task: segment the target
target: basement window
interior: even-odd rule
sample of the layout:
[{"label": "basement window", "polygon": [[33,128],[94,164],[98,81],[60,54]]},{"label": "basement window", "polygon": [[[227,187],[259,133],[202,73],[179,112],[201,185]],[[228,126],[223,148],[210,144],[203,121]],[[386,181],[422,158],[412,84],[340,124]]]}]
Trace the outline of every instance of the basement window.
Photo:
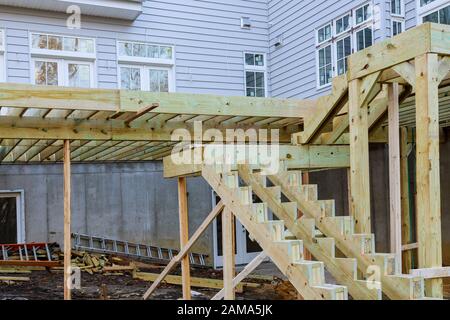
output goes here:
[{"label": "basement window", "polygon": [[266,84],[266,68],[265,55],[261,53],[244,53],[245,77],[245,88],[246,96],[251,97],[266,97],[267,93]]}]

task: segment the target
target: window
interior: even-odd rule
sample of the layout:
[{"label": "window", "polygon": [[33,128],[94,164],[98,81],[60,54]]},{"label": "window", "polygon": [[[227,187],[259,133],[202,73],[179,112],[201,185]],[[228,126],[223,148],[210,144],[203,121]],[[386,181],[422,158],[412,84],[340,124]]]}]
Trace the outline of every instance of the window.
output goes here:
[{"label": "window", "polygon": [[245,65],[245,86],[246,96],[251,97],[266,97],[266,70],[265,55],[258,53],[244,53]]},{"label": "window", "polygon": [[359,51],[364,49],[372,45],[373,43],[372,29],[373,28],[369,27],[360,30],[356,32],[356,45],[357,51]]},{"label": "window", "polygon": [[373,16],[371,3],[366,4],[358,7],[326,24],[316,29],[316,45],[317,55],[316,59],[317,71],[317,86],[319,89],[332,83],[332,77],[341,75],[346,73],[348,68],[347,58],[355,51],[363,50],[373,44]]},{"label": "window", "polygon": [[319,86],[323,86],[327,84],[332,82],[331,81],[333,75],[331,45],[330,45],[319,50]]},{"label": "window", "polygon": [[404,30],[404,21],[402,20],[394,20],[393,18],[392,23],[392,36],[395,36],[403,32]]},{"label": "window", "polygon": [[95,43],[94,39],[69,36],[65,36],[36,33],[31,33],[31,49],[32,59],[31,63],[32,73],[32,83],[39,85],[66,86],[84,88],[90,88],[95,86],[94,61],[95,63]]},{"label": "window", "polygon": [[391,0],[391,15],[394,16],[404,16],[404,7],[403,0]]},{"label": "window", "polygon": [[351,55],[352,51],[352,45],[351,36],[347,36],[347,37],[337,41],[336,45],[337,67],[337,75],[341,75],[347,72],[347,56]]},{"label": "window", "polygon": [[349,13],[341,18],[337,19],[335,22],[335,34],[338,35],[349,30],[351,25],[350,21],[351,17]]},{"label": "window", "polygon": [[368,21],[372,16],[372,12],[371,11],[372,9],[370,4],[366,4],[360,7],[355,10],[355,25],[359,25],[363,23]]},{"label": "window", "polygon": [[166,45],[132,42],[118,41],[118,48],[119,72],[119,85],[121,89],[130,90],[138,90],[154,92],[171,92],[175,91],[174,78],[174,47]]},{"label": "window", "polygon": [[332,29],[331,24],[329,24],[317,30],[317,43],[320,44],[326,41],[331,39],[332,35]]},{"label": "window", "polygon": [[418,24],[429,22],[445,24],[450,25],[450,6],[448,0],[418,0]]},{"label": "window", "polygon": [[0,30],[0,82],[4,82],[6,78],[5,57],[5,43],[4,34],[3,30]]}]

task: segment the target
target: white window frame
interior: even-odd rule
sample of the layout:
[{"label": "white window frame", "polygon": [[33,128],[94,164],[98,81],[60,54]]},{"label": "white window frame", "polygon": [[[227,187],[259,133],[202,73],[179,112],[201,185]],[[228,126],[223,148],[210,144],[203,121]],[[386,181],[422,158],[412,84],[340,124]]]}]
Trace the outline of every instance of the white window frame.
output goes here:
[{"label": "white window frame", "polygon": [[[41,32],[29,32],[29,42],[30,52],[32,56],[49,57],[53,57],[73,59],[80,60],[96,60],[96,39],[87,37],[72,35],[66,35],[49,33]],[[94,51],[93,53],[76,52],[72,51],[58,50],[51,50],[47,49],[33,48],[33,34],[45,35],[50,36],[76,38],[92,40],[93,41]]]},{"label": "white window frame", "polygon": [[428,15],[440,10],[441,9],[449,5],[450,5],[449,1],[447,0],[437,0],[429,4],[422,6],[420,4],[420,0],[416,0],[416,5],[417,11],[416,9],[417,15],[417,25],[423,24],[423,18]]},{"label": "white window frame", "polygon": [[[36,85],[35,72],[35,61],[57,62],[58,66],[58,86],[62,86],[69,87],[68,68],[68,64],[72,63],[75,64],[88,64],[90,67],[90,80],[91,78],[90,88],[97,88],[96,61],[96,42],[95,38],[83,37],[82,36],[57,34],[41,32],[29,32],[29,43],[31,58],[30,75],[31,83]],[[94,52],[90,53],[76,52],[60,50],[54,50],[33,48],[32,39],[33,34],[37,34],[50,36],[67,37],[85,39],[93,40]]]},{"label": "white window frame", "polygon": [[156,65],[134,64],[127,63],[127,64],[123,63],[119,63],[117,71],[118,75],[118,85],[119,89],[122,89],[121,84],[121,67],[134,68],[140,69],[141,79],[140,78],[141,87],[141,91],[150,91],[150,78],[149,71],[150,69],[155,70],[164,70],[168,71],[168,86],[169,84],[168,92],[175,92],[175,82],[174,67],[160,66]]},{"label": "white window frame", "polygon": [[[374,7],[372,1],[366,1],[366,2],[348,11],[334,19],[332,21],[322,25],[314,30],[315,34],[316,50],[316,87],[318,90],[332,86],[332,82],[322,85],[320,83],[319,56],[319,51],[327,46],[331,45],[332,57],[332,72],[334,77],[338,76],[337,65],[337,42],[349,36],[351,37],[351,47],[352,53],[357,52],[357,40],[356,33],[364,29],[370,28],[372,33],[372,46],[375,40],[374,37],[375,32],[374,21]],[[361,8],[369,5],[370,17],[366,21],[356,24],[356,11]],[[336,32],[336,22],[349,14],[350,16],[350,25],[348,29],[338,34]],[[318,38],[318,31],[326,26],[330,24],[332,33],[330,39],[319,43]]]},{"label": "white window frame", "polygon": [[[149,69],[162,70],[168,70],[168,78],[169,92],[176,92],[175,56],[176,55],[175,46],[166,44],[123,40],[118,40],[116,44],[117,52],[117,57],[118,63],[117,68],[118,88],[121,89],[121,74],[120,67],[138,68],[140,69],[141,77],[141,91],[149,91],[150,88]],[[166,59],[142,57],[137,57],[125,55],[120,55],[119,45],[124,42],[135,44],[151,45],[168,47],[172,47],[172,59]]]},{"label": "white window frame", "polygon": [[25,214],[25,203],[24,190],[0,190],[0,198],[16,198],[16,203],[17,225],[17,243],[20,244],[26,243]]},{"label": "white window frame", "polygon": [[0,47],[0,82],[5,82],[6,80],[6,45],[5,41],[6,37],[5,34],[5,30],[1,29],[0,30],[0,36],[2,41],[2,45]]},{"label": "white window frame", "polygon": [[32,84],[36,84],[35,71],[35,62],[38,61],[49,62],[53,62],[57,63],[58,81],[58,86],[63,86],[68,87],[69,85],[68,64],[86,64],[90,66],[90,77],[91,81],[90,88],[95,88],[96,79],[94,70],[95,66],[94,62],[79,60],[60,59],[56,58],[38,57],[32,57],[31,62],[31,72]]},{"label": "white window frame", "polygon": [[[248,97],[247,96],[247,82],[246,73],[247,71],[252,72],[262,72],[264,75],[264,97],[268,97],[268,93],[267,72],[267,59],[266,54],[261,52],[256,52],[246,51],[243,53],[244,69],[244,96]],[[257,66],[247,65],[246,62],[246,54],[261,55],[263,56],[264,66]]]},{"label": "white window frame", "polygon": [[391,1],[390,5],[390,9],[391,15],[392,17],[403,18],[405,17],[405,1],[403,0],[399,0],[400,2],[400,11],[402,11],[398,14],[392,12],[392,1],[394,0],[389,0]]},{"label": "white window frame", "polygon": [[393,35],[394,29],[394,23],[400,23],[401,25],[402,31],[401,33],[405,32],[405,20],[400,18],[392,18],[391,21],[391,37],[394,37],[394,33]]}]

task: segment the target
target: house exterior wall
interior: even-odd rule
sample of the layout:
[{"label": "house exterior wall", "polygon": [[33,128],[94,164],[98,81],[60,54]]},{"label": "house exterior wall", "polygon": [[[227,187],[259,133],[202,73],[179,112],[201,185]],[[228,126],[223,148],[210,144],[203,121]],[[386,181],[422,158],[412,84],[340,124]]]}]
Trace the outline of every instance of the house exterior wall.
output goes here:
[{"label": "house exterior wall", "polygon": [[[194,0],[180,1],[176,0],[144,1],[142,14],[134,21],[130,21],[85,16],[81,15],[81,30],[71,30],[66,27],[67,14],[10,7],[0,7],[0,28],[5,30],[6,36],[7,82],[30,83],[30,44],[29,35],[30,31],[68,35],[75,35],[95,38],[97,55],[96,64],[98,88],[117,88],[118,80],[117,69],[117,40],[125,40],[174,45],[176,62],[176,92],[207,93],[226,95],[244,95],[244,51],[248,51],[266,53],[268,48],[267,0],[198,1]],[[252,26],[251,30],[241,29],[241,16],[251,16]]]}]

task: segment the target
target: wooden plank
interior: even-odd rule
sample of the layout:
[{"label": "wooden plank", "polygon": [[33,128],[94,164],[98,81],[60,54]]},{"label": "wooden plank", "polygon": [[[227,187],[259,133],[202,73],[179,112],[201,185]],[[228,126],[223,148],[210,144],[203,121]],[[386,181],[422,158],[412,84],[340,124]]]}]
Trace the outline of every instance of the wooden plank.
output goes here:
[{"label": "wooden plank", "polygon": [[361,104],[361,80],[357,79],[350,82],[349,87],[349,106],[350,128],[350,162],[351,200],[351,204],[355,219],[355,229],[357,233],[371,233],[370,198],[369,163],[369,148],[368,125],[368,109],[367,104]]},{"label": "wooden plank", "polygon": [[[223,280],[219,279],[211,279],[205,278],[191,277],[191,283],[192,287],[201,288],[217,289],[221,289],[224,284]],[[133,277],[136,279],[140,279],[146,281],[155,282],[159,278],[160,274],[150,273],[136,272]],[[167,275],[163,281],[163,283],[177,285],[182,285],[183,281],[181,276],[171,275]],[[242,283],[236,286],[236,290],[239,292],[243,292],[244,285],[253,286],[255,285]]]},{"label": "wooden plank", "polygon": [[[279,160],[285,160],[289,169],[312,169],[335,168],[349,168],[349,147],[337,145],[335,146],[309,145],[303,146],[279,145],[274,149],[275,153],[272,159],[278,164]],[[164,158],[164,177],[169,178],[183,176],[199,175],[202,168],[202,163],[208,163],[208,159],[204,156],[211,153],[205,151],[203,147],[188,150],[173,154]],[[246,152],[247,155],[255,156],[256,154],[250,149],[245,149],[241,152]],[[221,150],[223,150],[223,145],[213,145]],[[252,166],[261,168],[261,165],[256,164],[252,164]]]},{"label": "wooden plank", "polygon": [[412,252],[404,250],[405,245],[412,241],[412,233],[410,203],[409,180],[409,172],[408,157],[409,153],[408,142],[408,128],[402,127],[400,130],[400,161],[401,183],[401,227],[402,249],[404,252],[402,254],[402,272],[407,274],[412,267]]},{"label": "wooden plank", "polygon": [[14,277],[4,276],[0,276],[0,281],[11,282],[25,282],[30,281],[30,278],[28,277]]},{"label": "wooden plank", "polygon": [[183,114],[221,116],[270,117],[304,118],[311,112],[314,102],[309,100],[279,99],[265,98],[233,97],[178,93],[157,93],[138,91],[112,90],[102,89],[83,89],[48,86],[38,86],[25,84],[4,83],[0,85],[0,106],[27,108],[74,110],[105,111],[117,113],[122,112],[136,112],[159,103],[158,113],[175,114]]},{"label": "wooden plank", "polygon": [[392,67],[393,71],[394,70],[405,80],[413,87],[413,90],[415,90],[416,81],[415,76],[415,67],[409,62],[405,62],[400,64],[399,64]]},{"label": "wooden plank", "polygon": [[407,251],[411,250],[418,249],[418,243],[409,243],[411,244],[406,244],[402,245],[402,249],[403,251]]},{"label": "wooden plank", "polygon": [[348,58],[348,76],[349,80],[358,79],[375,72],[380,71],[410,60],[420,55],[431,52],[431,23],[425,23],[393,38],[385,40],[365,49],[355,53]]},{"label": "wooden plank", "polygon": [[[416,157],[417,201],[417,233],[419,246],[418,251],[418,262],[419,268],[427,268],[442,267],[442,245],[441,222],[440,172],[439,149],[439,112],[437,75],[438,71],[438,54],[426,54],[415,59],[416,71],[416,123],[416,145],[417,153]],[[426,294],[431,297],[442,298],[443,294],[442,279],[437,279],[426,280]]]},{"label": "wooden plank", "polygon": [[[187,187],[187,182],[185,177],[178,177],[178,194],[180,234],[180,251],[185,247],[189,240],[189,235],[188,210]],[[190,267],[189,256],[185,256],[181,261],[182,273],[182,282],[183,300],[191,300],[190,275]]]},{"label": "wooden plank", "polygon": [[443,56],[439,63],[438,73],[438,78],[437,82],[440,84],[449,73],[450,71],[450,56]]},{"label": "wooden plank", "polygon": [[410,274],[422,277],[426,279],[446,278],[450,277],[450,267],[443,267],[439,268],[430,268],[416,269],[410,270]]},{"label": "wooden plank", "polygon": [[[233,280],[232,283],[233,288],[235,288],[257,268],[264,260],[268,257],[266,253],[263,251],[248,264],[246,266]],[[220,300],[224,298],[225,296],[225,289],[223,288],[210,300]]]},{"label": "wooden plank", "polygon": [[224,207],[223,201],[220,201],[198,228],[189,240],[185,247],[173,258],[165,268],[161,274],[157,277],[151,287],[144,293],[143,299],[147,300],[150,296],[169,273],[189,252],[189,251],[207,228],[217,216],[217,215],[221,213]]},{"label": "wooden plank", "polygon": [[138,111],[134,114],[129,117],[124,121],[126,126],[129,127],[130,123],[131,123],[142,117],[160,106],[157,104],[156,103],[144,108]]},{"label": "wooden plank", "polygon": [[[267,135],[259,134],[256,137],[259,142],[271,141],[275,136],[271,129],[276,129],[277,138],[283,143],[290,143],[292,133],[296,131],[296,127],[265,126],[246,125],[226,126],[220,123],[210,122],[202,124],[196,132],[196,124],[188,122],[168,122],[162,121],[149,123],[136,120],[128,126],[125,121],[112,119],[90,120],[55,118],[25,117],[15,117],[1,116],[0,121],[0,138],[11,139],[18,137],[25,139],[58,140],[62,139],[77,140],[88,140],[139,141],[171,141],[178,139],[185,141],[192,141],[213,142],[216,136],[209,134],[202,134],[214,129],[214,134],[220,134],[225,139],[228,129],[256,130],[267,129]],[[195,134],[200,131],[199,137]]]},{"label": "wooden plank", "polygon": [[71,290],[70,286],[71,280],[71,164],[70,141],[65,139],[64,144],[64,300],[71,300]]},{"label": "wooden plank", "polygon": [[233,284],[233,280],[235,276],[235,224],[234,217],[231,211],[226,207],[225,208],[222,214],[222,233],[223,271],[224,293],[224,300],[235,300],[235,292]]},{"label": "wooden plank", "polygon": [[58,261],[31,261],[11,260],[0,260],[0,266],[25,266],[46,267],[57,267],[61,265],[62,264]]},{"label": "wooden plank", "polygon": [[402,233],[401,216],[402,218],[401,205],[401,185],[400,162],[400,142],[399,111],[399,87],[398,83],[388,84],[388,102],[389,144],[389,176],[390,222],[390,245],[391,253],[394,253],[397,257],[398,261],[396,273],[401,271],[402,252],[401,248],[402,244],[401,237]]}]

